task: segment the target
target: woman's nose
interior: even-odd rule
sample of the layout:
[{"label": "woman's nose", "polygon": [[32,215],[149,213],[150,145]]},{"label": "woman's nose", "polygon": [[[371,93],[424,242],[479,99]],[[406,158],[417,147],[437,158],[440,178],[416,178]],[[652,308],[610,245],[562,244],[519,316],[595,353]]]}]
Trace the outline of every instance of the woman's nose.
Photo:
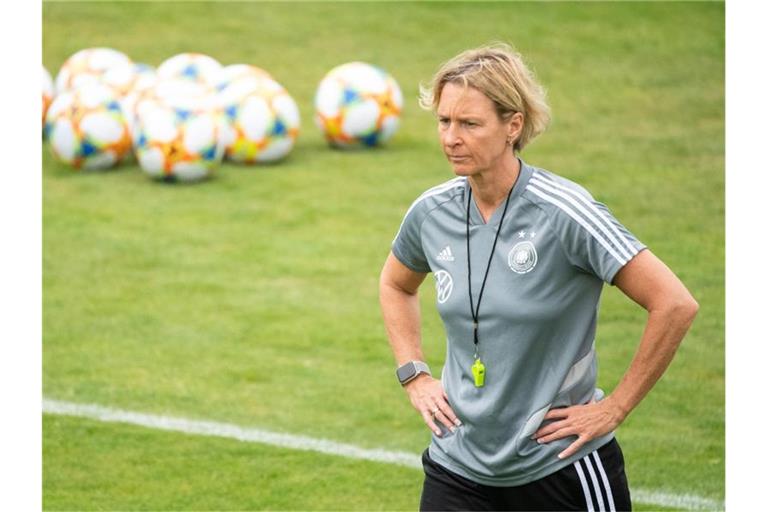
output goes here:
[{"label": "woman's nose", "polygon": [[447,146],[454,146],[461,142],[461,140],[457,132],[456,125],[452,123],[443,130],[442,135],[443,144]]}]

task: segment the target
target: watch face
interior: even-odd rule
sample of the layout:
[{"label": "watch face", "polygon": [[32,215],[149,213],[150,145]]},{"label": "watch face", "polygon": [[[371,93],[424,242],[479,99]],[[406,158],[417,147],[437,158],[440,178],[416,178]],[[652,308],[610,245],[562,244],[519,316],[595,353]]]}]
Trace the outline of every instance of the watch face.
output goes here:
[{"label": "watch face", "polygon": [[413,362],[409,362],[402,366],[397,369],[397,376],[400,381],[401,382],[405,381],[414,375],[416,370],[415,366]]}]

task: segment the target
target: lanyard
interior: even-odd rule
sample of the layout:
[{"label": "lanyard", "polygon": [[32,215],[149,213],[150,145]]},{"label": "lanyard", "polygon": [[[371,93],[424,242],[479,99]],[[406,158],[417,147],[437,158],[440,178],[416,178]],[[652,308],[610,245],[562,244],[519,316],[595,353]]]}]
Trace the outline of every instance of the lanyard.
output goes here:
[{"label": "lanyard", "polygon": [[468,284],[470,307],[473,320],[474,352],[474,357],[475,361],[471,368],[475,381],[475,387],[481,387],[484,385],[485,375],[485,367],[479,357],[478,352],[479,337],[478,336],[480,306],[491,263],[495,250],[505,215],[507,211],[514,184],[507,196],[504,207],[495,236],[491,252],[489,257],[477,302],[477,308],[474,307],[472,293],[471,267],[470,244],[469,220],[472,195],[472,190],[468,182],[468,196],[466,222],[466,229],[468,276]]}]

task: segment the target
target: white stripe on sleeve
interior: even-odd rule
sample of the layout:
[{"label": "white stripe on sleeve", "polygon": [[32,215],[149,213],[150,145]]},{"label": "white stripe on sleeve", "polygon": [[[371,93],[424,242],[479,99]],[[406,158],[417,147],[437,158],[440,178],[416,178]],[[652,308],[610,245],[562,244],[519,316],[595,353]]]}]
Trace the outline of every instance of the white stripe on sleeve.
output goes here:
[{"label": "white stripe on sleeve", "polygon": [[[607,223],[613,227],[611,222],[603,217],[599,220],[578,201],[570,195],[557,188],[566,189],[555,184],[534,177],[530,182],[545,190],[564,199],[573,206],[599,229],[613,244],[627,260],[631,259],[634,254],[626,249],[624,245],[616,239],[606,225]],[[595,212],[601,213],[589,201],[589,204]]]},{"label": "white stripe on sleeve", "polygon": [[594,508],[593,503],[587,482],[583,471],[581,467],[580,461],[575,461],[574,466],[578,474],[584,494],[587,506],[587,512],[594,512]]},{"label": "white stripe on sleeve", "polygon": [[[629,253],[629,259],[638,252],[636,248],[605,214],[605,213],[596,207],[590,199],[578,191],[569,188],[557,183],[550,178],[540,173],[536,173],[532,179],[542,181],[558,189],[562,190],[579,199],[601,219],[613,232],[624,245],[623,247],[627,249]],[[617,244],[618,248],[622,248],[621,244]]]},{"label": "white stripe on sleeve", "polygon": [[427,198],[438,194],[465,183],[466,178],[462,177],[457,177],[443,184],[433,187],[425,192],[416,199],[409,208],[404,216],[398,231],[393,240],[396,240],[400,233],[407,217],[417,204]]},{"label": "white stripe on sleeve", "polygon": [[596,232],[592,226],[565,204],[532,185],[528,184],[526,188],[541,198],[557,206],[566,213],[583,227],[610,253],[622,266],[626,264],[627,260],[617,253],[605,239],[600,234]]}]

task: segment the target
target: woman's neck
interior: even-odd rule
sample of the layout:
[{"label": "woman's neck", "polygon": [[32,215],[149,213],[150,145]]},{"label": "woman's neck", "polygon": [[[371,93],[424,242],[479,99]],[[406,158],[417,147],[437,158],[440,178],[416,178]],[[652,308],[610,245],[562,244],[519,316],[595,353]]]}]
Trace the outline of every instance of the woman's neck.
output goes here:
[{"label": "woman's neck", "polygon": [[506,198],[510,190],[516,182],[520,173],[520,162],[517,157],[513,157],[513,161],[508,165],[493,171],[488,171],[470,176],[468,178],[476,204],[486,222],[495,210]]}]

